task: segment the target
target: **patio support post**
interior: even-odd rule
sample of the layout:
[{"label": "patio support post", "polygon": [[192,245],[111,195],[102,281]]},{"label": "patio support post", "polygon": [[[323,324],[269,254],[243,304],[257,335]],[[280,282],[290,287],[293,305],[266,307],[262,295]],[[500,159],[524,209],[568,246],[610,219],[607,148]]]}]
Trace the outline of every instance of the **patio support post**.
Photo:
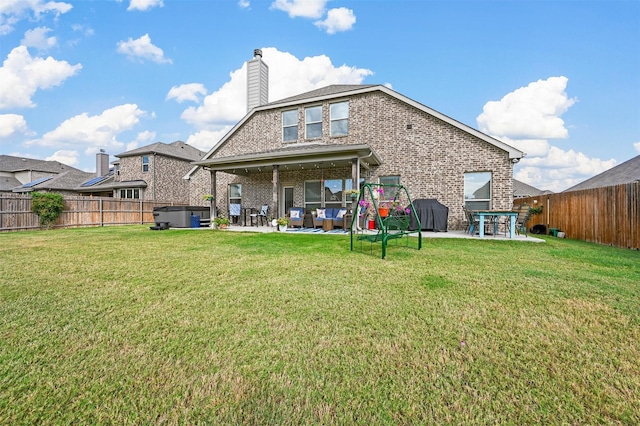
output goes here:
[{"label": "patio support post", "polygon": [[216,192],[217,184],[217,178],[216,171],[210,170],[211,180],[210,194],[213,196],[213,200],[210,201],[210,222],[212,225],[216,215],[216,210],[217,196]]},{"label": "patio support post", "polygon": [[352,164],[352,180],[353,184],[352,185],[352,189],[359,189],[359,158],[356,157],[351,160]]},{"label": "patio support post", "polygon": [[[352,159],[352,189],[359,190],[359,171],[360,167],[359,163],[360,161],[359,157],[357,157]],[[357,198],[352,199],[352,221],[355,221],[355,229],[359,231],[358,205],[357,205],[359,197],[355,197]],[[351,224],[348,225],[351,226]]]},{"label": "patio support post", "polygon": [[279,215],[279,199],[278,195],[279,181],[279,166],[274,164],[273,169],[273,194],[274,218],[277,218]]}]

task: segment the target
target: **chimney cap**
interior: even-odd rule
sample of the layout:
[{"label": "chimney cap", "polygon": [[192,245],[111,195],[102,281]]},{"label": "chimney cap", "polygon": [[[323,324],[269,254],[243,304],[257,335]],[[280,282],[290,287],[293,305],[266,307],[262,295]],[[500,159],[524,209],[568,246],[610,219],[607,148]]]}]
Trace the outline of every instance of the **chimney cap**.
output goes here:
[{"label": "chimney cap", "polygon": [[262,50],[260,49],[254,49],[254,57],[260,57],[261,59],[262,55]]}]

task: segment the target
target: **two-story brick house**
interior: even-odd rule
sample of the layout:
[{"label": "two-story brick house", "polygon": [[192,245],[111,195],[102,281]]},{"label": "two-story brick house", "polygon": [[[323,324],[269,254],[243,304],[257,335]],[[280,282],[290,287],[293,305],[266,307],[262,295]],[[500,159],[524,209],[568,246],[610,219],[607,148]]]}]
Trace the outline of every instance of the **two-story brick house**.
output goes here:
[{"label": "two-story brick house", "polygon": [[[218,210],[226,213],[230,202],[255,208],[268,203],[271,217],[283,216],[291,206],[303,206],[308,210],[321,206],[349,206],[344,194],[355,182],[400,183],[407,187],[413,199],[436,198],[449,208],[449,229],[460,228],[464,219],[463,207],[505,209],[511,208],[513,199],[512,184],[513,166],[524,154],[520,151],[381,85],[334,85],[251,108],[245,117],[205,155],[184,178],[190,180],[190,203],[197,203],[203,193],[215,193]],[[253,61],[263,61],[258,55]]]},{"label": "two-story brick house", "polygon": [[181,141],[177,141],[169,144],[158,142],[115,155],[118,159],[112,162],[114,167],[113,178],[104,183],[100,183],[85,190],[95,191],[113,191],[114,198],[124,198],[181,202],[188,202],[189,187],[188,182],[181,178],[192,168],[192,162],[202,158],[203,152]]}]

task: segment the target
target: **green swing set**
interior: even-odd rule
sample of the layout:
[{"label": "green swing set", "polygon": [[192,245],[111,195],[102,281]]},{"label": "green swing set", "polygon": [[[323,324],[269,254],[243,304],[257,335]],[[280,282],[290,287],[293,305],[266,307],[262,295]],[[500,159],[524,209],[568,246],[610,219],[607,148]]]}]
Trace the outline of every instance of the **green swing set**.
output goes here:
[{"label": "green swing set", "polygon": [[[408,191],[403,185],[387,184],[378,184],[364,183],[361,188],[358,197],[354,204],[354,213],[350,227],[350,235],[351,251],[355,251],[358,241],[361,252],[365,242],[370,242],[370,250],[372,254],[374,243],[381,243],[382,260],[386,257],[388,243],[395,240],[398,245],[400,241],[404,241],[406,247],[409,247],[411,234],[417,234],[417,249],[421,250],[422,244],[421,225]],[[415,230],[409,230],[412,217],[417,225]]]}]

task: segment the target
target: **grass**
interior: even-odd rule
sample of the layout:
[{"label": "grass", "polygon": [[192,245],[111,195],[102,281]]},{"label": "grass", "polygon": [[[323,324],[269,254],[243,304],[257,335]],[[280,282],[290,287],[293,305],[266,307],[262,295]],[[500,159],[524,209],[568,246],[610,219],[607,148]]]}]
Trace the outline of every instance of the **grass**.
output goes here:
[{"label": "grass", "polygon": [[349,237],[172,230],[151,233],[146,227],[130,226],[0,234],[0,424],[467,424],[640,424],[640,252],[552,238],[543,244],[496,241],[425,239],[422,251],[390,246],[385,261],[374,255],[349,251]]}]

